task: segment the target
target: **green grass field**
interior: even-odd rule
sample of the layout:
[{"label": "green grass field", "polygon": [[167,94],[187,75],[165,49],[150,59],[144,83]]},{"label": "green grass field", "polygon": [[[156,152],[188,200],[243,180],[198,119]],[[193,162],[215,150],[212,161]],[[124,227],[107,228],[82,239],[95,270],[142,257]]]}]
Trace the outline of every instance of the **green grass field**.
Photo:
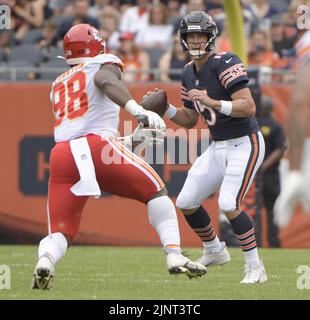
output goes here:
[{"label": "green grass field", "polygon": [[[300,275],[295,271],[299,265],[309,265],[309,250],[268,249],[260,250],[269,278],[268,282],[258,285],[244,285],[238,284],[243,275],[243,257],[241,251],[237,249],[229,249],[233,260],[223,267],[210,268],[207,275],[198,279],[189,280],[186,276],[171,276],[166,269],[165,257],[159,248],[91,247],[71,247],[67,255],[57,266],[53,290],[49,291],[30,290],[31,277],[36,260],[37,248],[33,246],[0,246],[0,265],[8,265],[11,270],[11,290],[0,289],[0,299],[114,299],[118,300],[125,299],[135,300],[150,299],[154,300],[167,299],[282,299],[310,299],[310,290],[299,290],[295,284]],[[201,251],[197,249],[187,249],[191,259],[195,259],[199,257]]]}]

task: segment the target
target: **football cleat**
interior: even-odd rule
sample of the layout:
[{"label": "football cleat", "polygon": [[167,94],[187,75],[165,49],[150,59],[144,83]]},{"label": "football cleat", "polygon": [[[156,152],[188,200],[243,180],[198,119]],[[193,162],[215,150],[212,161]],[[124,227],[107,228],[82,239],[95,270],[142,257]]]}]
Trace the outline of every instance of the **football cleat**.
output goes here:
[{"label": "football cleat", "polygon": [[178,275],[179,274],[183,274],[187,275],[190,279],[199,277],[207,273],[207,268],[202,265],[196,262],[191,261],[191,260],[184,256],[180,253],[171,253],[167,254],[167,264],[169,273]]},{"label": "football cleat", "polygon": [[40,258],[35,268],[33,275],[32,286],[31,284],[32,289],[46,290],[50,290],[52,287],[55,269],[53,264],[51,261],[48,257],[45,256]]},{"label": "football cleat", "polygon": [[216,252],[208,250],[205,245],[204,248],[203,256],[199,258],[196,262],[206,267],[209,267],[217,265],[222,265],[229,262],[231,260],[230,255],[227,249],[226,244],[225,242],[221,242],[222,247],[220,251],[216,251]]},{"label": "football cleat", "polygon": [[267,275],[262,261],[260,261],[260,265],[257,266],[245,265],[245,272],[244,270],[245,275],[244,279],[239,283],[243,284],[249,284],[262,283],[268,280]]}]

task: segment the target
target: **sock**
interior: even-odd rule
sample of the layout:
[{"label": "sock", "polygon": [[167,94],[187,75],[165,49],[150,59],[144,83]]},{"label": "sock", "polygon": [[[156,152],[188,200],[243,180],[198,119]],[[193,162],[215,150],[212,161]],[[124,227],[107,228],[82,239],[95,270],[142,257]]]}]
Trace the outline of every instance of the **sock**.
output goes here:
[{"label": "sock", "polygon": [[251,265],[260,265],[254,229],[252,221],[246,213],[242,211],[238,216],[230,221],[235,235],[239,243],[244,254],[246,264]]},{"label": "sock", "polygon": [[151,200],[147,203],[148,213],[150,224],[154,227],[158,234],[161,242],[164,248],[165,253],[181,253],[180,242],[179,227],[175,208],[171,199],[167,196],[162,196]]},{"label": "sock", "polygon": [[204,247],[205,247],[209,250],[214,252],[222,250],[222,246],[218,238],[215,233],[210,217],[206,210],[201,206],[191,215],[184,215],[186,220],[193,230],[200,238],[203,243]]},{"label": "sock", "polygon": [[68,243],[65,237],[62,233],[58,232],[57,233],[53,233],[44,238],[40,241],[38,252],[38,257],[40,258],[44,256],[46,256],[52,260],[53,264],[55,264],[64,256],[66,252],[68,247]]}]

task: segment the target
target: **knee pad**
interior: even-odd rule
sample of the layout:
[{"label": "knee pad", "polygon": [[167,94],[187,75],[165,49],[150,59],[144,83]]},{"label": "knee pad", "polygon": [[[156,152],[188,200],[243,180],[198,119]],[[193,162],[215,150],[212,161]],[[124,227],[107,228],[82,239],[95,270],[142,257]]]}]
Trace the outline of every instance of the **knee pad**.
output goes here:
[{"label": "knee pad", "polygon": [[182,210],[183,209],[192,209],[197,207],[197,203],[196,205],[193,200],[195,200],[188,194],[186,194],[181,192],[177,198],[176,203],[176,207]]},{"label": "knee pad", "polygon": [[236,198],[230,194],[228,193],[220,193],[218,200],[218,204],[221,211],[228,212],[235,211],[236,209]]}]

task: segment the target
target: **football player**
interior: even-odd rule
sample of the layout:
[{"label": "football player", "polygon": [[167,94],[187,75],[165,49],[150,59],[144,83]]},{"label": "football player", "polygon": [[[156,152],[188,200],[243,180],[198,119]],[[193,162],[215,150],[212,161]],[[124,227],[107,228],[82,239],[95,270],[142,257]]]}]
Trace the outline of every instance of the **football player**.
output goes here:
[{"label": "football player", "polygon": [[264,157],[265,146],[264,141],[255,117],[256,107],[247,84],[248,80],[247,72],[239,57],[231,53],[224,52],[216,53],[212,52],[218,32],[216,25],[209,15],[201,11],[194,11],[182,19],[179,29],[179,34],[181,45],[184,51],[188,52],[192,61],[185,66],[182,76],[181,98],[184,104],[183,108],[177,108],[170,104],[165,115],[174,122],[184,127],[193,128],[200,116],[209,128],[212,136],[212,142],[205,152],[197,159],[189,171],[184,185],[177,199],[176,206],[182,210],[188,223],[200,238],[204,247],[204,253],[198,262],[206,266],[221,265],[231,260],[224,242],[220,242],[214,230],[209,214],[200,204],[219,189],[218,205],[221,211],[225,213],[231,224],[235,235],[243,251],[245,260],[245,276],[241,283],[247,284],[265,282],[267,278],[264,266],[259,257],[257,247],[253,224],[250,218],[242,209],[242,202]]},{"label": "football player", "polygon": [[105,53],[105,43],[100,33],[88,24],[79,24],[72,27],[65,36],[63,42],[66,62],[71,68],[56,79],[52,84],[51,99],[55,120],[54,134],[56,143],[50,154],[50,175],[48,193],[48,220],[49,234],[39,243],[38,254],[39,259],[34,271],[32,289],[51,289],[56,264],[66,253],[68,247],[77,234],[83,209],[89,196],[99,196],[102,190],[123,197],[135,199],[146,204],[150,223],[158,233],[166,255],[169,272],[175,274],[183,273],[192,278],[206,273],[206,268],[198,263],[192,262],[181,254],[178,222],[174,205],[168,196],[163,182],[151,167],[117,141],[120,105],[136,119],[146,122],[150,128],[164,130],[166,124],[157,114],[146,110],[134,100],[122,80],[123,63],[115,56]]},{"label": "football player", "polygon": [[309,125],[310,119],[310,92],[309,88],[310,76],[310,63],[306,63],[303,67],[299,76],[296,82],[290,107],[288,117],[289,161],[289,172],[284,174],[281,192],[275,203],[274,209],[275,213],[275,221],[279,227],[286,227],[291,220],[297,202],[301,203],[305,212],[310,212],[310,137]]}]

